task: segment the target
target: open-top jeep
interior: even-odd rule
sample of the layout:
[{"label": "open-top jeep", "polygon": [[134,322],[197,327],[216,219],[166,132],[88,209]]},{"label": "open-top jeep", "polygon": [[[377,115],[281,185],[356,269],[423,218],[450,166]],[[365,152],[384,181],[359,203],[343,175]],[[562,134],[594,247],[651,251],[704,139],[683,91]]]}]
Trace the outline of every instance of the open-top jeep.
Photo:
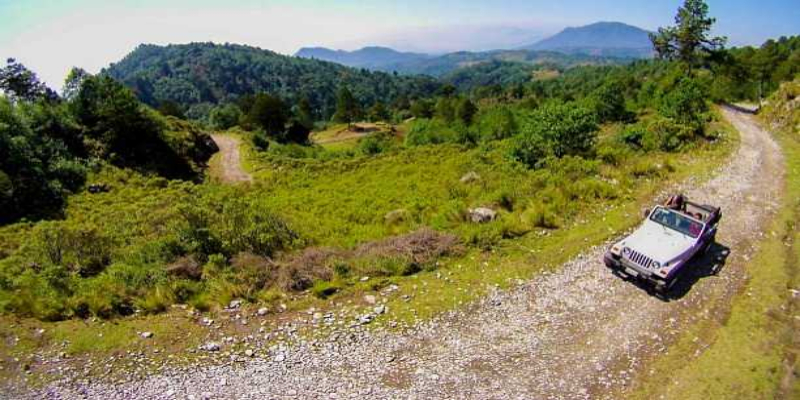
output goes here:
[{"label": "open-top jeep", "polygon": [[645,220],[640,227],[627,237],[613,245],[605,254],[604,261],[606,265],[624,276],[648,283],[658,292],[664,294],[668,292],[685,268],[694,257],[707,251],[714,242],[718,224],[721,218],[721,210],[717,207],[697,204],[686,200],[681,194],[672,197],[665,203],[645,212]]}]

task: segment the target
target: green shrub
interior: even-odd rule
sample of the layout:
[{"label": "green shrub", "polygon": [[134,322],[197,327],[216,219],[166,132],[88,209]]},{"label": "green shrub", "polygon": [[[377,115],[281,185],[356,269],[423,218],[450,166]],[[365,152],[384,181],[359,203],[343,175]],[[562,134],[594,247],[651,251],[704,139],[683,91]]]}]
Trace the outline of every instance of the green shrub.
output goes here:
[{"label": "green shrub", "polygon": [[569,155],[577,155],[586,153],[593,147],[596,139],[597,124],[593,113],[587,109],[574,104],[548,103],[526,117],[520,128],[520,134],[516,136],[512,150],[512,155],[515,159],[532,168],[541,167],[544,160],[548,157],[560,158]]},{"label": "green shrub", "polygon": [[370,156],[386,152],[396,147],[397,142],[392,134],[387,132],[382,132],[373,134],[363,138],[358,142],[358,151],[363,154]]},{"label": "green shrub", "polygon": [[270,141],[268,136],[265,132],[261,130],[256,130],[252,135],[252,142],[256,149],[263,151],[267,151],[270,147]]},{"label": "green shrub", "polygon": [[405,139],[405,144],[409,146],[414,146],[449,143],[455,143],[459,141],[459,135],[458,131],[445,124],[443,121],[436,119],[432,120],[428,119],[416,119],[413,123]]},{"label": "green shrub", "polygon": [[32,244],[38,261],[66,267],[83,277],[93,276],[102,272],[111,261],[113,244],[111,240],[100,233],[97,228],[78,226],[74,227],[58,222],[41,223],[37,228],[34,240]]},{"label": "green shrub", "polygon": [[504,106],[497,106],[483,110],[478,114],[476,128],[479,136],[482,141],[502,140],[511,137],[516,134],[519,128],[515,117],[508,107]]},{"label": "green shrub", "polygon": [[669,118],[657,116],[646,123],[640,123],[627,126],[620,135],[620,140],[628,146],[646,151],[664,151],[673,152],[681,149],[695,140],[696,136],[694,129]]},{"label": "green shrub", "polygon": [[342,289],[341,285],[337,283],[325,281],[317,281],[314,285],[311,290],[313,295],[321,299],[325,299],[333,295]]},{"label": "green shrub", "polygon": [[697,134],[701,134],[708,119],[707,115],[709,108],[707,101],[708,96],[704,88],[697,80],[689,78],[681,77],[673,88],[660,96],[658,110],[661,115],[674,121],[678,124],[688,127],[693,132]]}]

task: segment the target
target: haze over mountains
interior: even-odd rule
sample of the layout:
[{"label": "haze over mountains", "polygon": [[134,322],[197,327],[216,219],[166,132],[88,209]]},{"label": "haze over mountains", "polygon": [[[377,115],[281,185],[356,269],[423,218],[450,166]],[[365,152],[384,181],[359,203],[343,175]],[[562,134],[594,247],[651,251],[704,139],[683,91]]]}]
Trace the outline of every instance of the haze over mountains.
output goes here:
[{"label": "haze over mountains", "polygon": [[483,61],[521,61],[533,63],[548,62],[563,58],[562,54],[578,56],[593,56],[617,58],[644,58],[652,56],[652,48],[647,31],[637,27],[617,22],[600,22],[589,25],[575,28],[567,28],[557,34],[535,43],[513,50],[498,50],[482,52],[459,52],[442,55],[402,52],[384,47],[367,47],[353,51],[333,50],[321,47],[303,47],[294,55],[304,58],[311,58],[338,63],[353,67],[413,74],[420,73],[438,76],[452,71],[460,66]]}]

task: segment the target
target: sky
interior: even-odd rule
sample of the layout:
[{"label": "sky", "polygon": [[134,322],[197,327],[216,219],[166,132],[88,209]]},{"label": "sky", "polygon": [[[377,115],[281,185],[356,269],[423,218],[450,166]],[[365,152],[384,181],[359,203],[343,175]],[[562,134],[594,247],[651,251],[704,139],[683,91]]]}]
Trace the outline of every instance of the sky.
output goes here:
[{"label": "sky", "polygon": [[[291,55],[303,46],[321,46],[349,50],[369,45],[389,46],[399,50],[438,53],[462,50],[482,50],[517,47],[535,42],[568,26],[579,26],[599,21],[620,21],[651,30],[670,24],[682,0],[410,0],[398,1],[376,0],[78,0],[0,0],[0,59],[15,58],[37,73],[51,87],[60,88],[69,69],[78,66],[94,73],[125,56],[141,43],[163,44],[197,42],[238,43],[256,46]],[[713,33],[727,36],[731,45],[758,45],[768,38],[800,34],[800,0],[707,0],[713,17],[718,19]]]}]

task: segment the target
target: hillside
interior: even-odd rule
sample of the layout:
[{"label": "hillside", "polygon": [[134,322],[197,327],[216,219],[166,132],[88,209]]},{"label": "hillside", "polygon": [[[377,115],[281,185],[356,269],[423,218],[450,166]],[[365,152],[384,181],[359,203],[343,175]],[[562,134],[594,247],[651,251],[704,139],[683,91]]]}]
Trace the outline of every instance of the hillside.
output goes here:
[{"label": "hillside", "polygon": [[175,102],[185,107],[187,116],[195,118],[206,116],[213,105],[236,100],[239,96],[264,92],[279,96],[293,103],[303,96],[307,97],[315,112],[324,117],[332,115],[335,105],[335,94],[340,86],[347,86],[361,103],[369,105],[378,101],[389,102],[400,96],[417,97],[432,94],[440,86],[434,79],[423,77],[398,77],[391,74],[354,69],[327,62],[286,56],[255,47],[229,44],[221,45],[210,43],[192,43],[179,45],[141,45],[119,62],[112,65],[103,72],[130,87],[144,103],[155,106],[167,101]]},{"label": "hillside", "polygon": [[555,35],[524,48],[530,50],[545,50],[562,52],[568,54],[587,54],[600,56],[633,57],[646,58],[652,55],[652,45],[648,36],[649,32],[637,27],[617,22],[600,22],[580,27],[569,27]]},{"label": "hillside", "polygon": [[434,57],[430,55],[417,53],[401,52],[385,47],[365,47],[361,49],[353,51],[333,50],[321,47],[303,47],[295,55],[296,57],[321,60],[333,62],[352,67],[386,71],[389,66],[418,62]]}]

